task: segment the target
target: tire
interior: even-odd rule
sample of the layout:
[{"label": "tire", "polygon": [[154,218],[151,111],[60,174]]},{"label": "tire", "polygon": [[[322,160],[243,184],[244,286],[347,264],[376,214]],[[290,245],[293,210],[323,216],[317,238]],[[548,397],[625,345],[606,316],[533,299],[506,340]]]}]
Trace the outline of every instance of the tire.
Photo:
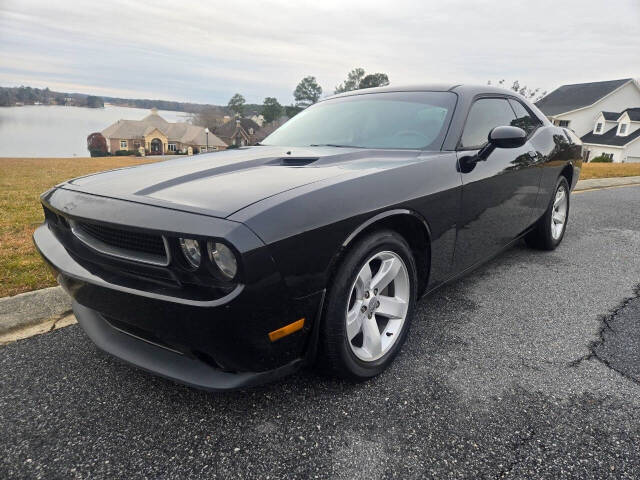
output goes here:
[{"label": "tire", "polygon": [[[525,241],[527,245],[533,248],[545,250],[554,250],[561,243],[564,236],[569,218],[570,196],[570,190],[568,182],[564,176],[560,176],[556,184],[555,190],[545,214],[540,218],[533,230],[525,236]],[[560,228],[557,220],[561,217],[563,203],[564,201],[564,219]],[[564,191],[564,199],[558,204],[559,191]],[[556,214],[556,220],[553,219]]]},{"label": "tire", "polygon": [[[385,230],[372,233],[361,239],[349,250],[337,270],[327,296],[321,325],[318,366],[327,373],[353,381],[361,381],[376,376],[388,367],[399,351],[406,339],[414,312],[417,294],[417,272],[415,260],[409,246],[402,236],[390,230]],[[385,282],[376,280],[391,278],[397,267],[398,272],[389,285],[381,289]],[[371,273],[367,284],[367,265]],[[376,331],[379,335],[379,345],[376,339]],[[359,326],[359,333],[354,335]]]}]

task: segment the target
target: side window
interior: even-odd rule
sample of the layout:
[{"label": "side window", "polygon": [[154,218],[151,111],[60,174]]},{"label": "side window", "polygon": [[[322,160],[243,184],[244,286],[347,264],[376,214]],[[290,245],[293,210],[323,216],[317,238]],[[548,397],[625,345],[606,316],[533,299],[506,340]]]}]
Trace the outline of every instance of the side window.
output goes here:
[{"label": "side window", "polygon": [[489,133],[494,127],[501,126],[510,126],[516,119],[514,113],[507,100],[500,98],[487,98],[477,100],[471,107],[461,139],[460,147],[464,149],[480,148],[487,142]]},{"label": "side window", "polygon": [[528,136],[530,134],[541,125],[540,120],[529,112],[520,102],[509,98],[509,102],[513,108],[517,118],[511,125],[524,129]]}]

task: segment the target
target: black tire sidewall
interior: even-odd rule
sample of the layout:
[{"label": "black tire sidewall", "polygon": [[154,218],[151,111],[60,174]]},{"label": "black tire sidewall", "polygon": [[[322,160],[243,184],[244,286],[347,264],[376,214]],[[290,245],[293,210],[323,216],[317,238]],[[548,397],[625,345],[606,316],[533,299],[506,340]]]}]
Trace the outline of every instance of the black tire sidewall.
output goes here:
[{"label": "black tire sidewall", "polygon": [[[415,308],[417,292],[417,270],[414,257],[409,246],[401,236],[392,231],[379,231],[367,236],[358,242],[347,254],[335,275],[332,287],[329,292],[323,319],[322,327],[324,350],[328,357],[332,370],[344,377],[356,380],[370,378],[382,372],[394,359],[406,339]],[[345,316],[352,285],[365,261],[380,251],[391,251],[400,256],[408,271],[410,286],[410,297],[406,318],[399,336],[390,350],[381,358],[372,362],[365,362],[356,357],[351,348],[347,338]]]}]

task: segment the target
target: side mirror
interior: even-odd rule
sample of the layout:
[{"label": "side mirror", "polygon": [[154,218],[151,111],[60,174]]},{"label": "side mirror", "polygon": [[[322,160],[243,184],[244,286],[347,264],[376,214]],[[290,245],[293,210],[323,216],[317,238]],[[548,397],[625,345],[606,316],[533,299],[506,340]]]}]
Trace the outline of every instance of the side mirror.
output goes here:
[{"label": "side mirror", "polygon": [[498,126],[491,130],[488,136],[488,143],[496,148],[515,148],[523,146],[526,142],[526,132],[521,128],[510,126]]}]

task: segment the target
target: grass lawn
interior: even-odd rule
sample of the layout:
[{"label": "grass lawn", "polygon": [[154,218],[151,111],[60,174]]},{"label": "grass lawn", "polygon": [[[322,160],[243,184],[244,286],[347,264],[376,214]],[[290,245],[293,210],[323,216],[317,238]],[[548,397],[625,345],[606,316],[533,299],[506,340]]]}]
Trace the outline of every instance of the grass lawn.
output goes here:
[{"label": "grass lawn", "polygon": [[36,227],[43,221],[43,212],[39,200],[39,195],[51,187],[67,179],[100,171],[156,161],[154,159],[133,157],[109,157],[105,158],[0,158],[0,297],[6,296],[55,285],[53,277],[38,255],[32,243],[31,236]]},{"label": "grass lawn", "polygon": [[604,178],[617,177],[640,176],[640,163],[583,163],[580,179]]},{"label": "grass lawn", "polygon": [[[55,285],[55,281],[35,250],[30,236],[43,219],[42,209],[39,201],[39,195],[54,185],[70,178],[105,170],[155,161],[155,159],[131,157],[111,157],[107,158],[0,158],[0,297],[6,296]],[[629,164],[599,163],[582,165],[581,179],[640,175],[640,163]]]}]

